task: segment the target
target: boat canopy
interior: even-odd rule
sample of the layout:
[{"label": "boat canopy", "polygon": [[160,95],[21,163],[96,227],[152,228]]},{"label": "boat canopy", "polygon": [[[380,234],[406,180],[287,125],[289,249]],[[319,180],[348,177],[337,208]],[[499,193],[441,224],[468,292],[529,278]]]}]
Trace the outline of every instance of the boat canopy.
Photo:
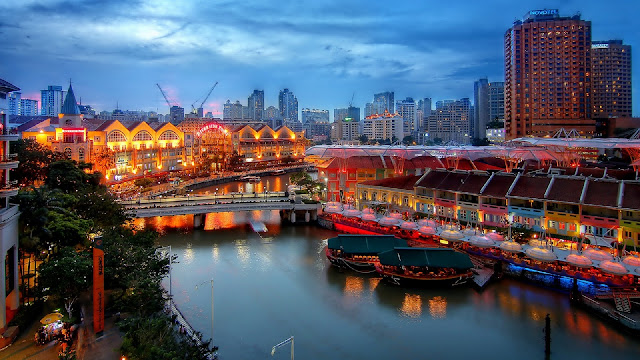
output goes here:
[{"label": "boat canopy", "polygon": [[382,252],[378,255],[381,265],[400,266],[421,266],[441,268],[471,269],[473,265],[468,255],[448,248],[422,248],[400,247],[395,247],[394,249]]},{"label": "boat canopy", "polygon": [[346,253],[355,254],[371,254],[376,255],[381,252],[389,250],[395,247],[404,247],[408,246],[407,241],[396,237],[392,235],[346,235],[339,235],[328,240],[328,248],[334,250],[341,250]]}]

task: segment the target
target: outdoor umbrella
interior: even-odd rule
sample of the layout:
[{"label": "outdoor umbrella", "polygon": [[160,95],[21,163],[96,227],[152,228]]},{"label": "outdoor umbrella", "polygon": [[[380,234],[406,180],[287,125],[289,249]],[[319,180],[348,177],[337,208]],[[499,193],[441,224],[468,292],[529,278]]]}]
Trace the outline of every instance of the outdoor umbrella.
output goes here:
[{"label": "outdoor umbrella", "polygon": [[63,316],[61,313],[54,312],[56,313],[51,313],[42,318],[40,321],[43,325],[47,325],[60,320],[64,317]]},{"label": "outdoor umbrella", "polygon": [[432,227],[428,226],[423,226],[417,231],[423,235],[427,235],[427,236],[436,234],[436,230]]},{"label": "outdoor umbrella", "polygon": [[480,247],[492,247],[496,245],[494,241],[485,236],[472,236],[469,241],[472,245]]},{"label": "outdoor umbrella", "polygon": [[640,266],[640,257],[633,255],[629,255],[631,256],[627,256],[621,261],[625,264],[636,267]]},{"label": "outdoor umbrella", "polygon": [[612,260],[613,256],[609,253],[604,251],[593,248],[586,250],[582,254],[593,260],[600,261],[608,260]]},{"label": "outdoor umbrella", "polygon": [[554,253],[547,249],[535,247],[534,248],[530,248],[525,251],[526,255],[535,260],[544,261],[548,262],[553,261],[557,259],[557,257]]},{"label": "outdoor umbrella", "polygon": [[494,241],[499,242],[504,241],[504,236],[498,233],[494,232],[490,232],[485,235],[485,236],[490,239]]},{"label": "outdoor umbrella", "polygon": [[400,228],[404,230],[414,230],[418,229],[418,225],[414,222],[410,221],[405,221],[401,223]]},{"label": "outdoor umbrella", "polygon": [[437,223],[435,221],[426,219],[422,219],[418,221],[418,225],[420,226],[424,226],[433,227],[433,228],[437,227]]},{"label": "outdoor umbrella", "polygon": [[518,243],[514,241],[505,241],[500,244],[500,248],[505,251],[516,253],[522,251],[522,246]]},{"label": "outdoor umbrella", "polygon": [[575,254],[569,254],[564,261],[572,265],[580,267],[587,267],[592,266],[592,260],[587,257],[583,255]]},{"label": "outdoor umbrella", "polygon": [[602,261],[600,264],[600,269],[608,273],[616,275],[624,275],[628,273],[628,270],[620,263],[607,260],[606,261]]}]

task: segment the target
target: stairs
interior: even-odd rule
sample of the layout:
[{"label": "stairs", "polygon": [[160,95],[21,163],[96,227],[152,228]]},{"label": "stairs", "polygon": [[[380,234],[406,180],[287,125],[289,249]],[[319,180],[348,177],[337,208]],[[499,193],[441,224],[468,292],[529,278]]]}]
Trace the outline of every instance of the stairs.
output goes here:
[{"label": "stairs", "polygon": [[615,305],[617,311],[625,313],[631,313],[631,306],[629,298],[626,296],[615,296],[613,297]]}]

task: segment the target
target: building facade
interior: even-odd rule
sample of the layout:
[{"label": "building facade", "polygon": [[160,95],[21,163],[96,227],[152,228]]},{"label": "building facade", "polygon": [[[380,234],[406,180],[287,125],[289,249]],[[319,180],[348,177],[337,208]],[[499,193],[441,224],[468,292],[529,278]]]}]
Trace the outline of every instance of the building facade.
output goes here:
[{"label": "building facade", "polygon": [[248,98],[248,106],[249,118],[255,121],[259,121],[263,119],[264,107],[264,90],[254,90],[252,94]]},{"label": "building facade", "polygon": [[466,144],[470,143],[471,137],[471,126],[469,117],[471,108],[470,100],[466,98],[458,100],[437,101],[436,106],[436,110],[432,112],[426,122],[426,134],[425,139],[435,142],[439,142],[443,143],[454,142],[458,144]]},{"label": "building facade", "polygon": [[[10,203],[10,197],[17,195],[18,191],[18,185],[10,179],[10,170],[19,167],[15,154],[9,154],[9,142],[18,140],[19,136],[14,134],[9,134],[8,114],[0,110],[0,119],[2,126],[0,133],[0,251],[0,281],[2,285],[0,289],[0,335],[7,331],[8,324],[16,313],[19,306],[19,296],[18,245],[18,221],[20,214],[18,205]],[[7,109],[9,93],[20,90],[21,89],[0,78],[0,109]]]},{"label": "building facade", "polygon": [[504,36],[505,61],[505,126],[507,139],[528,136],[542,136],[551,135],[561,128],[576,129],[582,136],[591,136],[595,130],[595,122],[591,119],[592,109],[590,96],[591,88],[591,22],[582,20],[579,15],[568,17],[561,17],[556,9],[531,10],[522,21],[517,20]]},{"label": "building facade", "polygon": [[373,115],[366,117],[363,121],[363,125],[362,134],[367,136],[368,140],[383,140],[400,141],[405,137],[404,126],[404,119],[398,114],[387,113],[377,115]]},{"label": "building facade", "polygon": [[307,122],[324,123],[329,123],[329,110],[313,109],[304,108],[301,112],[301,121],[304,126]]},{"label": "building facade", "polygon": [[417,116],[417,104],[413,98],[408,97],[403,100],[398,100],[396,103],[397,112],[403,119],[403,130],[404,136],[413,136],[417,134],[419,127]]},{"label": "building facade", "polygon": [[605,118],[632,117],[632,73],[631,46],[623,44],[622,40],[610,40],[608,41],[593,41],[591,47],[591,53],[592,69],[591,73],[592,83],[591,99],[593,107],[593,118]]},{"label": "building facade", "polygon": [[285,121],[299,121],[298,112],[298,100],[293,93],[286,88],[281,90],[279,94],[279,107],[280,117]]},{"label": "building facade", "polygon": [[487,78],[482,78],[474,82],[474,120],[472,126],[473,137],[481,139],[484,138],[484,131],[488,122],[490,121],[489,112],[489,83]]},{"label": "building facade", "polygon": [[330,136],[332,140],[343,141],[357,141],[361,134],[361,127],[362,123],[358,121],[351,120],[351,118],[347,117],[343,119],[338,121],[334,121],[331,125]]},{"label": "building facade", "polygon": [[48,86],[47,90],[41,90],[41,115],[50,116],[56,116],[61,112],[62,105],[64,98],[64,93],[62,90],[62,86]]}]

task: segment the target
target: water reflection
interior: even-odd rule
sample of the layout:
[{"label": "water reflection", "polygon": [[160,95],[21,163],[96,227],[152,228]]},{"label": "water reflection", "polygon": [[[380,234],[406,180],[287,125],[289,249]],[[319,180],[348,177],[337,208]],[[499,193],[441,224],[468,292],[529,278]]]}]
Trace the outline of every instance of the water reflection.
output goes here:
[{"label": "water reflection", "polygon": [[347,275],[345,279],[344,293],[349,296],[358,297],[362,294],[364,287],[364,279],[358,276]]},{"label": "water reflection", "polygon": [[406,316],[410,317],[415,318],[419,317],[422,313],[422,299],[420,295],[414,294],[405,293],[405,296],[400,311]]},{"label": "water reflection", "polygon": [[435,296],[429,300],[429,312],[432,318],[437,319],[437,318],[441,319],[446,317],[447,302],[446,298],[441,296]]}]

